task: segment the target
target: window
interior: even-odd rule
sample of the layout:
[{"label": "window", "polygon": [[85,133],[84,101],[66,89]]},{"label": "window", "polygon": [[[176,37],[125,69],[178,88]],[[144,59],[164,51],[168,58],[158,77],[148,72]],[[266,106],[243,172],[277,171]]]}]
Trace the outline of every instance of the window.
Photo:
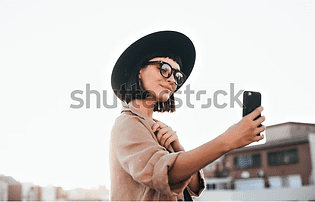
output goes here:
[{"label": "window", "polygon": [[206,189],[209,190],[229,190],[233,189],[232,186],[232,182],[216,182],[218,183],[214,183],[206,184]]},{"label": "window", "polygon": [[296,149],[289,149],[291,150],[286,150],[274,152],[269,152],[268,155],[268,164],[271,165],[279,165],[288,164],[297,163],[299,159],[298,152],[298,150]]},{"label": "window", "polygon": [[239,156],[234,158],[234,168],[237,169],[243,169],[247,168],[260,167],[261,165],[261,156],[260,154],[257,154],[253,155],[245,155]]},{"label": "window", "polygon": [[206,189],[209,190],[215,190],[216,188],[216,184],[206,184]]}]

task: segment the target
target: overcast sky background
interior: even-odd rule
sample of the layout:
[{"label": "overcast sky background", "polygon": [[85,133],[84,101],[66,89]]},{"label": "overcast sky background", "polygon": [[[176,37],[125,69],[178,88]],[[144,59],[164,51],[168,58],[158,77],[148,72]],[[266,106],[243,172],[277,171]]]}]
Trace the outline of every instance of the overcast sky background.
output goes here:
[{"label": "overcast sky background", "polygon": [[[163,30],[175,30],[184,33],[194,42],[197,54],[195,67],[191,75],[181,90],[189,84],[191,90],[198,91],[205,90],[206,94],[198,101],[194,95],[189,96],[194,108],[186,107],[186,95],[177,95],[185,104],[172,114],[156,114],[156,118],[170,125],[178,134],[183,145],[188,151],[216,137],[241,119],[242,109],[236,102],[233,109],[230,102],[230,84],[234,83],[234,91],[249,90],[261,92],[266,126],[289,122],[315,123],[314,90],[315,46],[315,29],[314,0],[290,1],[198,1],[189,4],[184,1],[119,1],[56,0],[52,1],[18,1],[0,0],[0,174],[9,175],[22,182],[32,182],[41,186],[51,185],[61,186],[65,189],[80,187],[88,188],[103,185],[109,186],[108,146],[111,128],[122,107],[119,101],[115,109],[108,109],[103,106],[97,110],[95,96],[91,95],[91,108],[71,109],[70,105],[79,103],[70,98],[71,91],[78,90],[86,91],[86,84],[90,84],[90,89],[108,93],[107,103],[113,103],[113,95],[110,84],[110,77],[113,66],[120,55],[129,45],[139,38],[153,32]],[[227,96],[219,95],[218,100],[219,104],[227,103],[227,108],[219,109],[212,104],[207,110],[201,107],[209,98],[213,99],[213,93],[217,90],[227,91]],[[85,99],[85,94],[76,96]]]}]

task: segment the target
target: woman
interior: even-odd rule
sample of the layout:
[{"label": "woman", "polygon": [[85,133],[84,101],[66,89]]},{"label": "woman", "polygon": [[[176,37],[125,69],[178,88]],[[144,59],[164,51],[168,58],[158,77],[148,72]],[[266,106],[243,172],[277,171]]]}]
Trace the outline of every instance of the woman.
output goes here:
[{"label": "woman", "polygon": [[195,47],[188,37],[178,32],[168,31],[163,31],[148,35],[135,42],[124,51],[115,64],[112,74],[112,87],[116,95],[127,104],[122,110],[122,114],[117,118],[112,130],[110,147],[111,195],[111,200],[191,200],[191,196],[199,196],[205,187],[203,175],[201,169],[226,153],[232,150],[262,139],[264,137],[255,135],[265,130],[265,126],[257,127],[265,120],[264,116],[254,121],[255,117],[262,112],[262,107],[258,108],[218,137],[191,151],[185,151],[179,140],[175,131],[165,124],[153,118],[153,112],[175,112],[174,94],[185,81],[192,71],[195,60]]}]

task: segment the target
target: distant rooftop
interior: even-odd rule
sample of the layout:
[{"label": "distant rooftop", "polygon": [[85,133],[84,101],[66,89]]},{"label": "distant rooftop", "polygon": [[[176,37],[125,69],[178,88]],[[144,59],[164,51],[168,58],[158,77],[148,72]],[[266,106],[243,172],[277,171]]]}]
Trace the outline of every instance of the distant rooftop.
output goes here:
[{"label": "distant rooftop", "polygon": [[5,182],[9,185],[17,185],[21,183],[17,181],[12,177],[10,176],[0,175],[0,181],[4,181]]},{"label": "distant rooftop", "polygon": [[306,123],[290,122],[287,122],[278,124],[274,125],[268,126],[266,128],[266,140],[267,140],[265,144],[252,146],[248,147],[244,147],[239,149],[234,150],[228,153],[234,153],[247,151],[260,150],[268,148],[277,147],[284,147],[290,145],[300,144],[304,143],[308,143],[309,139],[308,138],[309,134],[315,134],[315,124]]},{"label": "distant rooftop", "polygon": [[283,125],[294,124],[305,125],[314,126],[315,128],[315,123],[309,123],[295,122],[286,122],[282,123],[276,124],[268,126],[267,127],[267,128],[280,126]]}]

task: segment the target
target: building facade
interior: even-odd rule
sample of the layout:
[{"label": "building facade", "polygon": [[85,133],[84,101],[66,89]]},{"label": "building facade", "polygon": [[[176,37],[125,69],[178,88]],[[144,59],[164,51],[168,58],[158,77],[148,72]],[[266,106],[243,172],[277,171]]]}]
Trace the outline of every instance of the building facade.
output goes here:
[{"label": "building facade", "polygon": [[13,177],[9,176],[1,175],[0,178],[0,190],[4,192],[3,195],[1,192],[0,196],[8,201],[21,201],[22,199],[22,186],[20,182],[16,181]]},{"label": "building facade", "polygon": [[[209,182],[207,185],[207,190],[224,189],[238,189],[243,190],[267,188],[299,187],[313,184],[314,173],[312,163],[312,155],[309,138],[310,134],[315,134],[315,124],[289,122],[266,127],[266,143],[262,145],[244,147],[230,152],[216,162],[212,165],[205,169],[205,175]],[[220,185],[220,180],[215,181],[220,178],[231,179]],[[251,184],[251,187],[245,185]],[[256,183],[257,187],[253,188]]]}]

